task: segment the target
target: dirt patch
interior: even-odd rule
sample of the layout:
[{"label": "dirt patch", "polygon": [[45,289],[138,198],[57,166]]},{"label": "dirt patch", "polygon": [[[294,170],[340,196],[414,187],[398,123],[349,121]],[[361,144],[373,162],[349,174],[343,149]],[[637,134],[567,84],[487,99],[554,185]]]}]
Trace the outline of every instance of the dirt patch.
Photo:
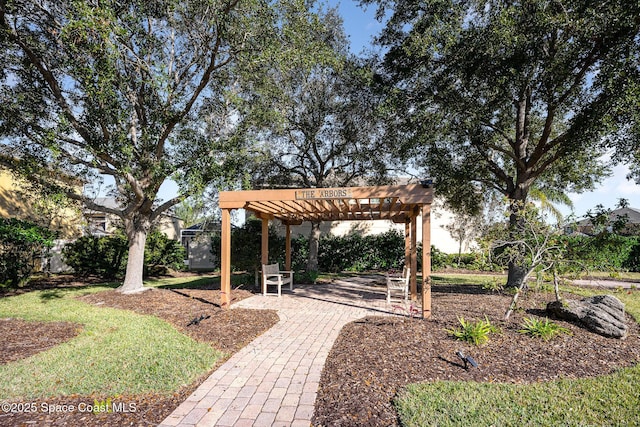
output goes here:
[{"label": "dirt patch", "polygon": [[[350,323],[344,327],[327,360],[321,379],[313,425],[332,426],[360,425],[365,426],[397,426],[397,416],[391,401],[402,386],[415,382],[444,380],[488,382],[529,383],[565,378],[591,377],[610,373],[619,368],[633,365],[640,361],[639,325],[628,316],[629,335],[626,340],[608,339],[561,320],[555,322],[571,331],[571,335],[560,335],[548,341],[532,338],[519,332],[524,317],[544,317],[543,307],[555,297],[550,293],[529,293],[521,300],[520,307],[507,322],[501,321],[511,296],[486,293],[476,286],[441,286],[432,288],[433,316],[428,320],[370,317]],[[476,347],[454,339],[446,331],[460,326],[458,316],[470,321],[482,320],[486,316],[502,331],[498,334],[492,334],[490,342],[482,347]],[[478,368],[465,369],[463,361],[456,356],[457,349],[472,356],[479,364]],[[571,295],[564,295],[568,298],[579,298]]]},{"label": "dirt patch", "polygon": [[[205,342],[230,355],[237,351],[275,324],[279,320],[275,311],[242,309],[224,310],[220,307],[220,290],[211,285],[201,289],[152,289],[136,295],[123,295],[112,290],[83,296],[81,300],[94,305],[130,310],[143,314],[154,315],[171,323],[180,331],[201,342]],[[155,395],[105,396],[101,395],[81,396],[77,395],[36,400],[36,413],[19,412],[13,413],[0,412],[0,426],[40,425],[55,426],[121,426],[125,425],[140,426],[156,425],[177,408],[218,365],[195,382],[179,390],[171,396]],[[22,328],[19,334],[3,335],[6,339],[0,344],[4,358],[4,348],[11,348],[16,358],[27,357],[29,349],[34,348],[45,334],[51,342],[50,329],[40,330],[33,328]],[[232,303],[248,297],[253,294],[245,290],[233,290],[231,296]],[[46,410],[57,409],[57,405],[72,405],[75,409],[69,412],[58,412],[49,415]],[[119,412],[101,412],[100,404],[108,402]],[[13,318],[6,326],[10,329],[15,326],[20,327]],[[41,284],[37,289],[51,289],[57,286]],[[99,403],[96,413],[85,411],[88,407],[93,407]],[[203,316],[210,316],[194,324],[188,324]],[[56,333],[67,340],[74,335]],[[72,286],[82,286],[77,281]],[[61,287],[71,286],[65,283]],[[85,409],[81,413],[79,406]]]},{"label": "dirt patch", "polygon": [[0,336],[2,340],[0,356],[0,364],[4,364],[29,357],[43,351],[69,340],[76,336],[82,329],[82,325],[69,322],[47,322],[27,321],[20,319],[6,318],[0,320]]}]

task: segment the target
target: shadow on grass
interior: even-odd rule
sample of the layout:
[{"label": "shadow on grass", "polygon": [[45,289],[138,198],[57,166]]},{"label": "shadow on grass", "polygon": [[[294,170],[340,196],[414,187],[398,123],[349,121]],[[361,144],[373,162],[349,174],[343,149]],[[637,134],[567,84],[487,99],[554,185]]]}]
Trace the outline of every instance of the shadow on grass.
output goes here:
[{"label": "shadow on grass", "polygon": [[477,295],[486,295],[493,293],[489,290],[486,290],[481,287],[482,286],[470,284],[438,284],[432,287],[432,293],[454,294]]},{"label": "shadow on grass", "polygon": [[[169,290],[182,289],[216,290],[220,290],[220,276],[206,276],[194,278],[186,277],[184,281],[180,281],[173,283],[162,284],[163,279],[149,280],[146,282],[160,289],[165,289]],[[232,288],[240,288],[250,290],[254,287],[254,279],[252,274],[244,273],[240,273],[231,275],[231,284]]]}]

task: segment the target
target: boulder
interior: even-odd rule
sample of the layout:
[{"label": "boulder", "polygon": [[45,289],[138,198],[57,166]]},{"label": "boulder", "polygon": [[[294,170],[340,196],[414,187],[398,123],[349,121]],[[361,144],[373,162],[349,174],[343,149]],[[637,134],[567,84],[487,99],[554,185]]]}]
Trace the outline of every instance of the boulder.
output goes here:
[{"label": "boulder", "polygon": [[599,295],[579,300],[553,301],[547,305],[547,311],[558,318],[580,323],[589,330],[598,334],[608,337],[623,339],[626,337],[628,328],[625,322],[624,305],[620,300],[613,296],[609,295]]}]

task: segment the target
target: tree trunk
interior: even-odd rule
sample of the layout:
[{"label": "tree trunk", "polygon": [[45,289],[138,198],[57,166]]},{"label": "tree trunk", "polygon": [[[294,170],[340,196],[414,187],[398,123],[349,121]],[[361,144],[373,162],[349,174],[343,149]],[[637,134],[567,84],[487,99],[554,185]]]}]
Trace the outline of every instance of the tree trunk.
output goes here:
[{"label": "tree trunk", "polygon": [[[520,217],[520,210],[524,208],[524,204],[526,200],[528,189],[520,186],[509,195],[511,213],[509,219],[512,240],[516,240],[519,235],[519,228],[523,227],[522,221]],[[526,267],[518,265],[514,262],[509,262],[508,269],[508,276],[506,286],[506,288],[516,289],[521,287],[526,277],[528,272]]]},{"label": "tree trunk", "polygon": [[320,228],[321,222],[317,221],[311,221],[311,230],[309,238],[309,252],[307,264],[307,272],[318,271],[318,259],[319,241],[321,233]]},{"label": "tree trunk", "polygon": [[136,221],[125,220],[125,226],[129,244],[128,257],[125,277],[122,285],[117,290],[125,294],[129,294],[138,293],[146,290],[143,285],[143,272],[145,247],[147,235],[150,228],[150,223],[148,220]]}]

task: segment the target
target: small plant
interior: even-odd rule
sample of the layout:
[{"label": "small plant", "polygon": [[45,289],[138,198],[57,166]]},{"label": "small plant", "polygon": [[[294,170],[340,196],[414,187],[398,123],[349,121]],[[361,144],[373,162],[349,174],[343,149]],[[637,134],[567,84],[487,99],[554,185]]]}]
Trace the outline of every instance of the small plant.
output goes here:
[{"label": "small plant", "polygon": [[492,278],[491,280],[485,281],[482,285],[482,289],[485,290],[497,293],[501,292],[503,290],[503,286],[501,282],[496,278]]},{"label": "small plant", "polygon": [[460,340],[468,342],[478,346],[482,345],[488,342],[490,333],[498,333],[499,329],[495,326],[491,324],[487,317],[485,315],[485,320],[480,320],[476,322],[467,322],[463,317],[459,317],[458,319],[462,327],[453,329],[447,331],[449,334]]},{"label": "small plant", "polygon": [[566,328],[562,327],[546,318],[542,319],[533,318],[524,318],[523,327],[518,332],[538,338],[542,338],[546,341],[561,333],[570,334],[572,333]]}]

